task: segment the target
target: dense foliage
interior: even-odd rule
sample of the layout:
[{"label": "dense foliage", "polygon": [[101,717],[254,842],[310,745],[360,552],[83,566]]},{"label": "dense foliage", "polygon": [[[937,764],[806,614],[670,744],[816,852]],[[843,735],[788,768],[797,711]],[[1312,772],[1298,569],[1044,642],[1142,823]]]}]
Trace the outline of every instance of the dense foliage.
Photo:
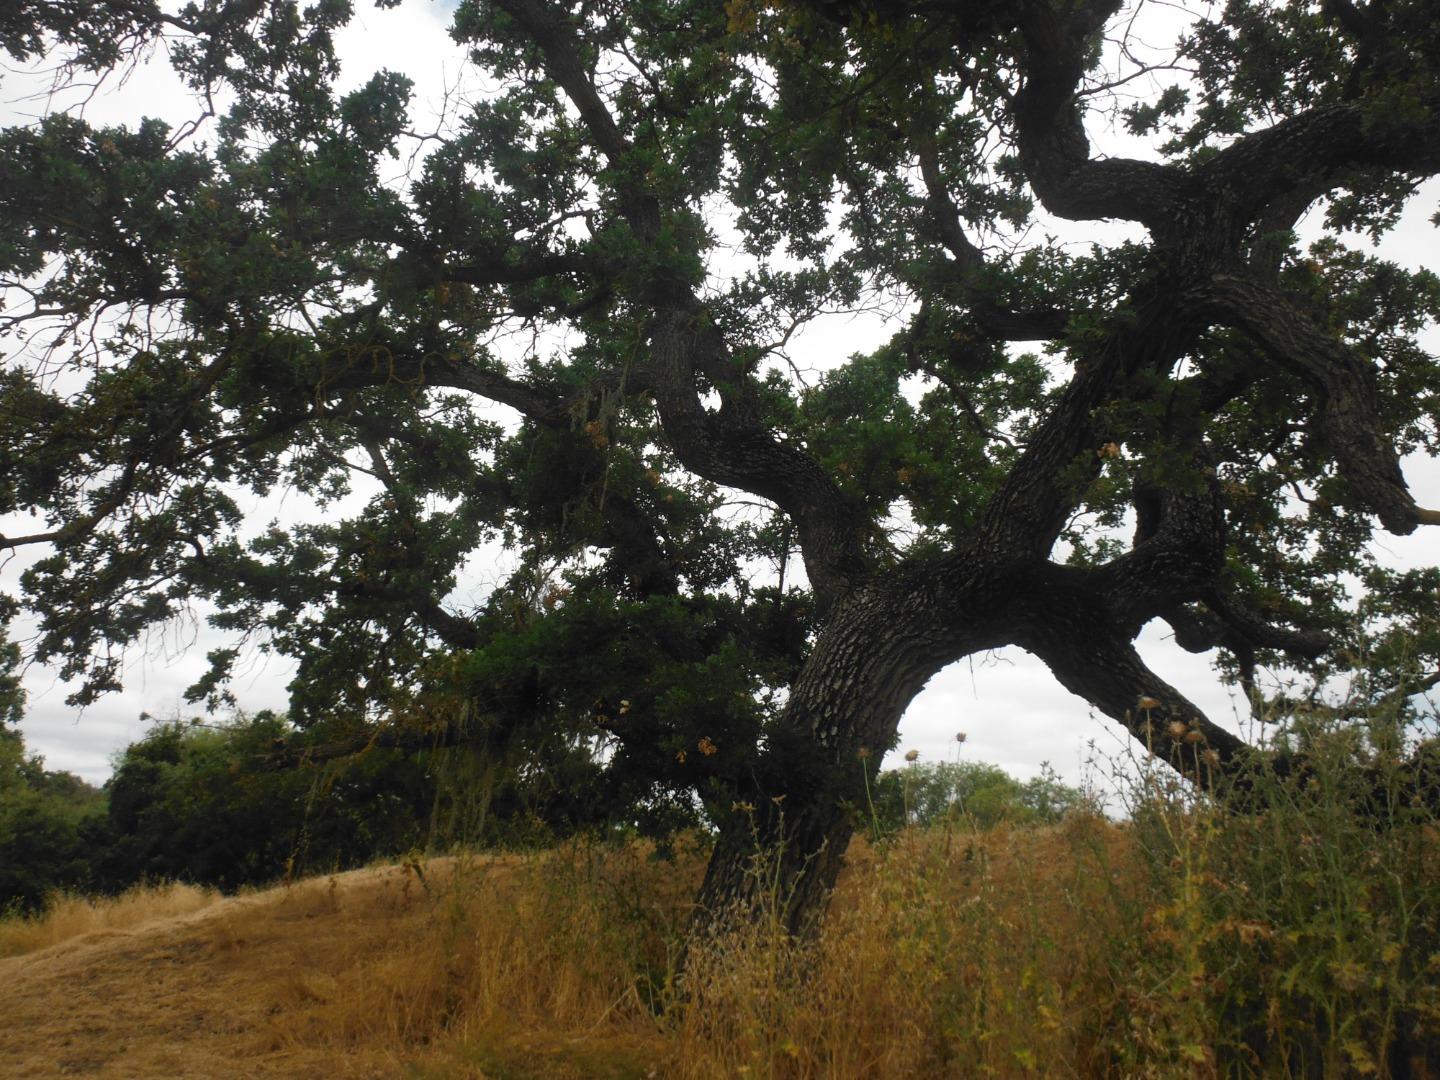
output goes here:
[{"label": "dense foliage", "polygon": [[15,908],[30,911],[43,905],[48,895],[57,890],[89,887],[92,879],[93,835],[87,828],[103,810],[103,795],[73,774],[45,770],[42,758],[27,754],[18,733],[4,732],[0,734],[0,913]]},{"label": "dense foliage", "polygon": [[51,891],[87,884],[90,849],[83,836],[85,822],[97,813],[102,802],[100,793],[70,773],[45,770],[43,759],[28,753],[18,725],[23,715],[25,699],[19,676],[20,649],[0,634],[0,913],[13,908],[30,910],[40,906]]},{"label": "dense foliage", "polygon": [[[1060,682],[1196,779],[1249,770],[1255,752],[1149,670],[1132,642],[1153,619],[1250,686],[1257,663],[1297,663],[1321,677],[1368,661],[1366,694],[1389,706],[1436,682],[1435,570],[1382,571],[1368,547],[1377,527],[1402,535],[1440,519],[1410,496],[1400,457],[1436,454],[1440,368],[1417,337],[1440,313],[1440,278],[1377,258],[1355,234],[1384,237],[1440,165],[1440,45],[1423,1],[1234,2],[1183,21],[1174,49],[1147,54],[1120,0],[982,0],[973,4],[715,0],[461,0],[450,33],[472,76],[437,123],[414,118],[406,80],[384,70],[342,92],[335,36],[354,14],[347,0],[98,3],[21,5],[0,18],[0,48],[82,80],[158,50],[196,95],[197,123],[96,126],[67,111],[0,132],[0,280],[6,287],[0,511],[38,516],[2,542],[42,552],[22,578],[38,655],[79,680],[78,703],[119,686],[126,646],[203,599],[216,626],[298,659],[292,715],[299,726],[349,725],[351,739],[483,741],[513,759],[594,752],[603,766],[586,798],[666,830],[701,808],[723,833],[702,901],[714,910],[745,890],[745,852],[755,837],[785,845],[797,920],[825,894],[904,707],[938,669],[979,650],[1017,644],[1043,659]],[[815,378],[788,361],[791,338],[827,311],[890,310],[895,335],[872,353],[828,358]],[[314,521],[246,522],[241,499],[293,486],[318,502]],[[478,600],[457,588],[486,543],[509,545],[516,568]],[[1125,238],[1075,248],[1048,231],[1056,221],[1128,223]],[[1143,147],[1134,158],[1091,150],[1109,116]],[[225,647],[193,694],[217,699],[240,651]],[[1306,767],[1298,751],[1273,758],[1280,773]]]}]

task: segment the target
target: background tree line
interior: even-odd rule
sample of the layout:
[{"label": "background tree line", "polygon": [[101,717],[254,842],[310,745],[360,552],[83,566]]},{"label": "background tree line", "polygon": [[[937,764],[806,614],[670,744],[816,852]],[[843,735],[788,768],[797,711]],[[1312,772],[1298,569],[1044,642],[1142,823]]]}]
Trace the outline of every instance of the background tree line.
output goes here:
[{"label": "background tree line", "polygon": [[[222,722],[161,721],[118,757],[112,777],[100,789],[69,772],[47,770],[41,757],[28,753],[18,726],[24,698],[11,676],[0,687],[6,710],[0,730],[0,910],[36,911],[56,889],[111,894],[143,881],[178,880],[232,890],[299,874],[354,867],[382,857],[465,844],[484,847],[533,846],[586,830],[624,838],[637,833],[644,808],[596,798],[604,766],[583,746],[555,756],[548,769],[517,767],[485,752],[477,742],[419,748],[337,742],[323,728],[301,729],[271,710]],[[854,809],[880,837],[949,820],[988,828],[1004,821],[1052,823],[1081,803],[1080,793],[1046,773],[1024,784],[993,765],[943,762],[910,765],[878,775],[869,807]],[[711,829],[698,803],[689,816],[672,818],[672,828]]]}]

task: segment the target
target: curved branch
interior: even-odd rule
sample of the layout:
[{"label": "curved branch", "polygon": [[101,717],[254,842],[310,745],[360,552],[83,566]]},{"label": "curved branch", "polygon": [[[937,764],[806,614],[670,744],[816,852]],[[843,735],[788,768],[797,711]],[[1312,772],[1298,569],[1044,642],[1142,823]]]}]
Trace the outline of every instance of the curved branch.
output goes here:
[{"label": "curved branch", "polygon": [[714,483],[740,488],[776,503],[795,523],[807,573],[821,605],[828,608],[868,567],[861,541],[866,532],[857,510],[813,457],[798,446],[780,440],[760,422],[748,383],[722,388],[722,409],[712,412],[704,407],[696,393],[695,369],[714,371],[729,366],[729,354],[717,330],[703,313],[674,312],[661,319],[652,338],[651,363],[647,366],[663,428],[684,466]]},{"label": "curved branch", "polygon": [[1260,220],[1271,205],[1297,197],[1304,200],[1302,207],[1340,185],[1354,170],[1377,170],[1426,175],[1440,171],[1440,94],[1432,94],[1405,117],[1393,111],[1378,116],[1376,105],[1357,103],[1318,107],[1237,140],[1196,169],[1196,179],[1206,191],[1228,204],[1227,215],[1241,225]]},{"label": "curved branch", "polygon": [[919,147],[918,158],[927,194],[927,209],[941,243],[951,254],[956,275],[966,293],[973,317],[987,336],[1008,341],[1052,340],[1064,333],[1070,314],[1060,308],[1044,308],[1019,311],[1001,307],[985,294],[980,286],[987,265],[983,253],[965,234],[959,211],[950,195],[941,172],[937,150],[932,141]]},{"label": "curved branch", "polygon": [[1087,572],[1053,566],[1040,575],[1025,602],[1026,616],[1017,643],[1043,660],[1062,685],[1120,723],[1151,751],[1166,759],[1187,777],[1205,783],[1248,758],[1251,749],[1243,740],[1209,720],[1201,710],[1147,667],[1130,641],[1116,631],[1103,598]]},{"label": "curved branch", "polygon": [[1188,652],[1199,653],[1220,647],[1236,650],[1261,648],[1272,649],[1313,661],[1329,646],[1332,637],[1324,631],[1286,628],[1272,624],[1215,591],[1210,591],[1201,599],[1207,611],[1188,606],[1176,606],[1160,612],[1159,616],[1174,629],[1176,642]]},{"label": "curved branch", "polygon": [[1178,604],[1156,613],[1173,628],[1176,643],[1191,653],[1204,653],[1216,648],[1226,648],[1238,663],[1239,682],[1251,701],[1252,709],[1257,706],[1255,674],[1257,649],[1272,649],[1308,660],[1314,660],[1330,646],[1331,636],[1323,631],[1277,627],[1227,598],[1216,589],[1207,590],[1201,599],[1208,610]]},{"label": "curved branch", "polygon": [[1038,0],[1021,5],[1019,24],[1025,47],[1025,84],[1013,102],[1018,145],[1030,184],[1047,209],[1059,216],[1079,220],[1117,218],[1138,221],[1151,226],[1164,224],[1185,182],[1177,168],[1133,159],[1092,159],[1077,92],[1086,70],[1091,39],[1121,7],[1121,0],[1093,0],[1066,7]]},{"label": "curved branch", "polygon": [[1137,492],[1137,535],[1133,549],[1092,571],[1107,599],[1114,621],[1134,635],[1155,615],[1211,590],[1225,563],[1226,525],[1213,470],[1197,465],[1198,491],[1168,487],[1139,488]]},{"label": "curved branch", "polygon": [[446,388],[464,391],[511,408],[531,419],[550,426],[567,421],[575,406],[601,388],[618,389],[620,378],[590,388],[574,398],[564,398],[546,392],[500,372],[457,361],[416,352],[396,352],[383,345],[367,343],[337,348],[331,351],[337,362],[336,370],[323,373],[313,388],[314,393],[322,396],[355,389],[391,385]]},{"label": "curved branch", "polygon": [[1432,522],[1434,515],[1417,507],[1403,477],[1395,449],[1384,437],[1374,385],[1374,369],[1277,288],[1262,281],[1217,273],[1196,295],[1198,304],[1219,322],[1242,330],[1276,361],[1297,373],[1317,390],[1322,398],[1318,424],[1341,471],[1353,487],[1360,503],[1376,514],[1387,530],[1400,535],[1411,533],[1418,524]]}]

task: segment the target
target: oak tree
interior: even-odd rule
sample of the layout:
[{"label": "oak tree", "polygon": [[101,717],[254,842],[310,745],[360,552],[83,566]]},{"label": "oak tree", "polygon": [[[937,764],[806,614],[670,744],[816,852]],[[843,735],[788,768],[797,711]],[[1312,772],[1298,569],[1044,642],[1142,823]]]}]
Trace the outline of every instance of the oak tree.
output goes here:
[{"label": "oak tree", "polygon": [[[32,652],[80,680],[80,703],[121,684],[124,650],[148,629],[203,601],[214,625],[297,659],[293,716],[368,739],[419,729],[442,741],[480,741],[522,762],[598,746],[584,796],[662,831],[702,810],[719,835],[700,901],[710,911],[744,895],[753,844],[777,844],[794,924],[818,911],[855,825],[855,811],[906,706],[936,671],[975,652],[1015,644],[1038,656],[1062,684],[1199,780],[1250,767],[1258,754],[1146,668],[1133,641],[1153,619],[1247,685],[1257,663],[1353,667],[1357,626],[1390,649],[1366,674],[1374,696],[1399,701],[1436,678],[1435,572],[1385,573],[1369,554],[1372,535],[1440,523],[1409,494],[1401,458],[1435,453],[1440,367],[1417,338],[1440,312],[1440,281],[1372,254],[1440,163],[1440,39],[1421,0],[1236,0],[1184,21],[1174,48],[1146,59],[1119,0],[460,0],[449,33],[469,70],[438,123],[416,116],[406,79],[384,71],[342,93],[335,35],[353,15],[348,0],[101,1],[10,5],[0,17],[0,46],[78,80],[168,61],[197,95],[196,123],[98,126],[63,110],[0,134],[0,258],[8,348],[0,413],[0,511],[34,516],[0,545],[44,551],[23,576],[24,602],[39,621]],[[787,343],[828,311],[887,309],[894,334],[878,350],[827,357],[817,378],[787,364]],[[245,521],[248,492],[305,490],[324,510],[314,521]],[[457,588],[476,552],[508,544],[515,568],[479,602]],[[1081,249],[1048,236],[1045,222],[1126,223]],[[195,694],[222,696],[237,649],[224,648]]]}]

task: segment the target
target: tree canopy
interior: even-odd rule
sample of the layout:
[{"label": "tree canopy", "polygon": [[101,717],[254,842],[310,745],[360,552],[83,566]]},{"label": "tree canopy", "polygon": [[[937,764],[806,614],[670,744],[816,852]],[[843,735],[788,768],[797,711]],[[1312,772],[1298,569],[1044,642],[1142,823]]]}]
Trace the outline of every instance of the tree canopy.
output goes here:
[{"label": "tree canopy", "polygon": [[[79,703],[120,686],[125,648],[202,600],[214,624],[296,658],[295,721],[491,742],[543,757],[601,746],[595,805],[623,805],[659,829],[704,811],[723,833],[704,898],[713,905],[743,888],[739,847],[758,834],[792,850],[798,912],[833,881],[865,780],[913,696],[939,668],[980,650],[1016,644],[1041,658],[1061,683],[1198,778],[1251,761],[1251,750],[1145,667],[1133,640],[1154,619],[1248,685],[1257,662],[1365,672],[1365,693],[1392,704],[1437,681],[1436,571],[1385,572],[1369,553],[1373,535],[1440,523],[1409,494],[1401,457],[1435,454],[1440,367],[1418,338],[1440,313],[1440,279],[1372,254],[1440,161],[1440,41],[1420,0],[1231,3],[1184,22],[1175,48],[1147,60],[1120,0],[767,0],[461,0],[450,33],[471,74],[437,123],[413,117],[406,79],[384,71],[342,94],[334,35],[354,14],[348,0],[213,0],[176,7],[140,0],[12,5],[0,19],[0,47],[83,79],[162,54],[196,94],[197,123],[97,126],[64,111],[0,133],[0,327],[9,343],[0,414],[0,512],[35,516],[0,547],[42,546],[19,599],[39,621],[32,652],[80,680]],[[828,311],[887,309],[895,332],[879,350],[831,359],[814,379],[786,362],[790,339]],[[245,521],[242,492],[308,491],[325,515],[289,524]],[[475,551],[500,541],[517,565],[477,606],[455,592]],[[1130,223],[1129,238],[1077,249],[1045,234],[1052,221]],[[222,697],[237,649],[220,649],[195,697]],[[1120,126],[1136,156],[1100,155],[1091,144]]]}]

